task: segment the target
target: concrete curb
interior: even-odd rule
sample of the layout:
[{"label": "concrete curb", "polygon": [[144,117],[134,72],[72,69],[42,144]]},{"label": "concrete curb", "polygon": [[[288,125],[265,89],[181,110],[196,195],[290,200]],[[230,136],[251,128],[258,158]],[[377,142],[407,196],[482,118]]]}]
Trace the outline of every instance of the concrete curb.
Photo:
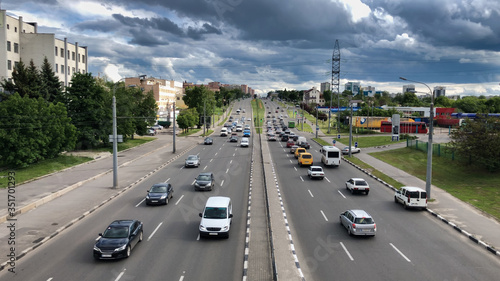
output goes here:
[{"label": "concrete curb", "polygon": [[[107,199],[103,201],[99,204],[95,206],[91,209],[85,212],[77,218],[71,221],[57,230],[53,233],[34,245],[24,250],[16,257],[16,261],[20,259],[30,252],[34,250],[76,223],[91,214],[99,208],[125,192],[129,190],[136,185],[160,170],[189,151],[193,148],[199,144],[194,144],[156,168],[141,178],[130,184],[117,192]],[[54,195],[58,194],[60,195],[54,197],[49,200],[43,201],[46,199],[53,196],[51,195],[41,199],[36,202],[23,207],[23,209],[29,206],[31,207],[30,209],[34,208],[52,200],[80,186],[89,181],[99,177],[112,171],[111,169],[93,177],[89,179],[78,183],[64,189],[58,192],[54,193]],[[148,153],[125,163],[119,166],[123,166],[143,157],[150,154]],[[9,264],[9,261],[4,261],[0,266],[0,272]],[[150,151],[151,153],[157,150]],[[35,203],[41,203],[37,205]]]},{"label": "concrete curb", "polygon": [[[491,253],[497,256],[500,256],[500,251],[498,251],[493,247],[482,241],[478,239],[472,234],[471,234],[457,226],[456,224],[446,219],[437,213],[430,209],[426,208],[426,211],[443,222],[447,224],[468,238],[475,243],[481,246]],[[397,189],[384,181],[373,175],[365,169],[362,168],[348,160],[343,157],[344,161],[355,167],[366,174],[375,179],[387,187],[394,191],[398,190]]]}]

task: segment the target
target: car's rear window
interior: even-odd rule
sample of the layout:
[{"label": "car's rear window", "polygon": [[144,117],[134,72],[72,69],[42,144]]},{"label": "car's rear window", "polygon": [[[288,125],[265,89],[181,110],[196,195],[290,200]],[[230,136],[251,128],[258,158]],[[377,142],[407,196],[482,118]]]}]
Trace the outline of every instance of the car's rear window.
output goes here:
[{"label": "car's rear window", "polygon": [[302,158],[305,159],[311,159],[312,157],[312,155],[309,155],[305,154],[307,155],[302,155]]},{"label": "car's rear window", "polygon": [[419,198],[419,192],[417,191],[409,191],[408,193],[408,197],[413,198]]},{"label": "car's rear window", "polygon": [[312,168],[312,172],[313,171],[321,172],[322,170],[322,168]]},{"label": "car's rear window", "polygon": [[355,185],[358,186],[367,186],[368,184],[364,181],[355,181]]},{"label": "car's rear window", "polygon": [[328,152],[328,156],[326,157],[331,158],[338,158],[339,156],[339,152],[335,151],[337,152]]},{"label": "car's rear window", "polygon": [[355,218],[355,221],[354,222],[358,224],[373,224],[373,219],[371,218]]}]

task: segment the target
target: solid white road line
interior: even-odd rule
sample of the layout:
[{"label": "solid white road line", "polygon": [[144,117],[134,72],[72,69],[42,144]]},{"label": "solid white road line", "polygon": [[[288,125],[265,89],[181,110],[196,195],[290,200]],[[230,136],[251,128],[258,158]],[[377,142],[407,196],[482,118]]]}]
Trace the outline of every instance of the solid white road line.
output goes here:
[{"label": "solid white road line", "polygon": [[124,274],[126,270],[125,268],[117,277],[115,280],[116,281],[120,280],[121,278]]},{"label": "solid white road line", "polygon": [[152,238],[155,233],[159,228],[162,224],[164,222],[161,222],[155,229],[152,233],[148,238],[147,241],[148,241]]},{"label": "solid white road line", "polygon": [[328,222],[328,219],[322,210],[320,210],[321,213],[326,221]]},{"label": "solid white road line", "polygon": [[137,205],[134,206],[137,207],[141,204],[141,203],[145,201],[145,197],[144,199],[140,201]]},{"label": "solid white road line", "polygon": [[339,189],[338,192],[343,198],[346,198]]},{"label": "solid white road line", "polygon": [[175,204],[176,205],[181,201],[184,196],[183,194],[177,201]]},{"label": "solid white road line", "polygon": [[391,243],[388,243],[404,258],[407,262],[411,262],[411,260],[410,260],[397,248]]},{"label": "solid white road line", "polygon": [[351,255],[342,242],[340,242],[341,245],[344,250],[352,262],[354,260],[352,256]]}]

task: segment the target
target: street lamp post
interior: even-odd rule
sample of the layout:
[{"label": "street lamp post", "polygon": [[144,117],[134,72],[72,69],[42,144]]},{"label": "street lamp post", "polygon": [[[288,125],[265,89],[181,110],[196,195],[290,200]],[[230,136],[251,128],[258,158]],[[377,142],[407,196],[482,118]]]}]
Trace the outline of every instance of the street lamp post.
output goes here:
[{"label": "street lamp post", "polygon": [[422,82],[412,80],[404,78],[405,77],[399,77],[401,80],[408,81],[424,85],[428,88],[431,96],[430,110],[429,117],[430,115],[428,142],[428,148],[426,176],[426,189],[427,197],[431,199],[431,192],[432,170],[432,164],[433,142],[433,135],[434,103],[434,94],[433,92],[428,85]]}]

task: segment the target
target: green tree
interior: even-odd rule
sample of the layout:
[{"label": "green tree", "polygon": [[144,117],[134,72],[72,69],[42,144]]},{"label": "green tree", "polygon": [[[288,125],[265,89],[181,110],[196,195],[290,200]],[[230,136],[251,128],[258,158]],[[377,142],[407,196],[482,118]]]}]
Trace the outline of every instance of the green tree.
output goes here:
[{"label": "green tree", "polygon": [[[212,116],[215,103],[215,94],[207,88],[203,86],[199,86],[201,87],[197,87],[191,88],[186,90],[186,93],[183,99],[186,105],[190,108],[195,108],[199,115],[199,121],[203,120],[202,117],[204,113],[208,116]],[[199,124],[200,127],[202,124]]]},{"label": "green tree", "polygon": [[50,102],[56,102],[60,101],[63,92],[60,80],[59,79],[54,72],[51,65],[48,61],[47,57],[45,57],[42,65],[40,75],[41,75],[41,79],[40,96]]},{"label": "green tree", "polygon": [[12,74],[12,80],[10,81],[4,79],[2,83],[4,90],[7,95],[4,95],[4,98],[8,98],[10,94],[18,93],[22,97],[27,96],[31,98],[37,98],[41,95],[39,93],[40,81],[38,73],[34,66],[33,61],[30,62],[30,66],[27,68],[21,59],[14,67]]},{"label": "green tree", "polygon": [[135,91],[134,90],[133,94],[136,100],[137,105],[134,111],[134,119],[135,128],[136,132],[140,135],[145,134],[147,130],[147,127],[153,125],[156,119],[156,114],[158,111],[158,107],[156,101],[154,97],[154,93],[151,91],[145,94],[141,92]]},{"label": "green tree", "polygon": [[37,99],[30,98],[26,95],[22,97],[17,93],[10,96],[9,99],[0,103],[0,114],[1,118],[0,133],[0,152],[2,164],[13,167],[24,167],[44,159],[57,157],[61,151],[73,149],[76,139],[76,128],[71,124],[67,114],[66,109],[63,104],[52,104],[41,98]]},{"label": "green tree", "polygon": [[434,102],[434,106],[437,107],[446,107],[448,108],[452,106],[452,101],[448,98],[444,96],[440,96],[436,98],[435,98]]},{"label": "green tree", "polygon": [[500,150],[497,148],[500,147],[500,126],[497,119],[490,117],[486,118],[480,117],[473,120],[467,120],[459,130],[452,131],[450,136],[452,140],[450,144],[454,152],[465,159],[470,159],[469,165],[470,164],[480,165],[480,167],[485,167],[488,171],[493,172],[500,170]]},{"label": "green tree", "polygon": [[77,129],[77,148],[82,149],[86,149],[98,147],[104,144],[108,145],[108,136],[112,131],[112,106],[111,108],[112,98],[110,92],[105,89],[102,85],[98,85],[90,73],[83,74],[77,73],[72,77],[71,86],[67,87],[63,96],[63,100],[73,123]]},{"label": "green tree", "polygon": [[191,109],[186,109],[181,111],[177,117],[177,125],[178,123],[180,129],[184,130],[185,133],[189,128],[196,126],[199,122],[199,115],[195,108],[189,108]]}]

